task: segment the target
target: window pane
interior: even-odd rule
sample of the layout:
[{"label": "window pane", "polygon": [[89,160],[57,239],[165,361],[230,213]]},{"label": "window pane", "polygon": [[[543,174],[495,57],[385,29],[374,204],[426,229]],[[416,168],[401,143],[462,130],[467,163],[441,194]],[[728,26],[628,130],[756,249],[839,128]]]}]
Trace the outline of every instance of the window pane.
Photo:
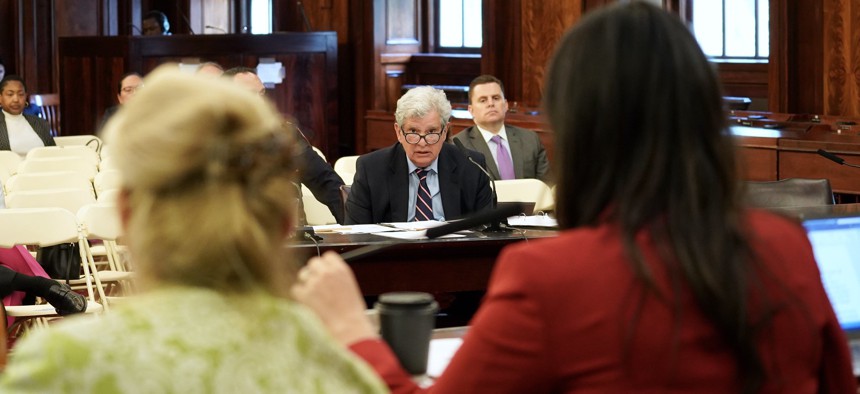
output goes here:
[{"label": "window pane", "polygon": [[482,15],[481,0],[465,0],[464,9],[464,47],[479,48],[482,46]]},{"label": "window pane", "polygon": [[759,27],[758,29],[759,45],[758,53],[759,57],[769,57],[769,0],[758,0],[759,9],[758,13]]},{"label": "window pane", "polygon": [[720,1],[710,0],[694,0],[693,9],[693,20],[694,34],[698,41],[704,53],[708,56],[723,56],[722,49],[723,42],[722,31],[722,6]]},{"label": "window pane", "polygon": [[463,47],[463,7],[462,0],[440,0],[439,17],[440,24],[439,31],[440,42],[439,45],[443,47]]},{"label": "window pane", "polygon": [[271,0],[251,0],[251,34],[269,34],[272,32],[271,23]]},{"label": "window pane", "polygon": [[755,37],[756,33],[755,22],[755,0],[726,0],[725,3],[726,20],[725,24],[726,34],[726,56],[733,57],[754,57],[756,54],[756,42]]}]

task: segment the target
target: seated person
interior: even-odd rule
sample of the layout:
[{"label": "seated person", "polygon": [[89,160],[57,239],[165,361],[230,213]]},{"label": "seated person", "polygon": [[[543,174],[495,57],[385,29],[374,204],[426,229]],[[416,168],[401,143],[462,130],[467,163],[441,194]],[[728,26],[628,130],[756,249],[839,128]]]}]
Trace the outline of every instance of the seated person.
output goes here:
[{"label": "seated person", "polygon": [[[333,168],[314,151],[307,138],[299,128],[290,123],[288,128],[295,130],[298,156],[299,178],[300,183],[305,184],[317,200],[326,205],[329,210],[338,223],[344,224],[343,203],[339,187],[345,184],[340,176],[335,172]],[[262,97],[266,97],[266,88],[254,69],[247,67],[234,67],[224,72],[223,76],[231,79],[245,89]],[[304,218],[303,209],[300,213],[303,222]]]},{"label": "seated person", "polygon": [[133,98],[136,93],[143,85],[142,76],[136,72],[130,72],[121,76],[116,97],[119,104],[106,109],[99,125],[98,130],[101,130],[109,119],[114,115],[119,108]]},{"label": "seated person", "polygon": [[[10,248],[0,248],[0,295],[3,299],[3,305],[8,306],[21,305],[25,295],[37,296],[42,298],[57,309],[58,314],[63,315],[85,312],[87,306],[86,298],[82,295],[70,290],[68,286],[50,278],[42,267],[23,246],[17,246]],[[12,323],[11,319],[8,323]]]},{"label": "seated person", "polygon": [[464,130],[453,137],[463,143],[466,148],[482,153],[487,158],[489,171],[496,180],[536,178],[545,182],[549,180],[549,164],[544,147],[537,134],[533,131],[506,124],[505,120],[508,110],[508,103],[505,98],[501,80],[491,75],[481,75],[470,82],[469,97],[470,103],[468,108],[473,117],[475,125]]},{"label": "seated person", "polygon": [[[456,219],[481,210],[490,206],[492,197],[488,177],[458,149],[446,140],[452,106],[442,91],[428,86],[412,88],[398,100],[395,115],[394,131],[398,142],[391,146],[359,157],[356,164],[356,174],[347,202],[346,224],[361,224],[431,220],[447,220]],[[481,165],[485,163],[482,154],[472,153]]]},{"label": "seated person", "polygon": [[543,99],[556,140],[557,209],[561,231],[557,237],[512,244],[499,254],[484,300],[455,356],[431,388],[418,387],[366,319],[363,301],[348,266],[333,251],[312,260],[299,273],[294,295],[317,311],[334,336],[371,364],[396,393],[657,393],[856,393],[848,343],[827,297],[806,232],[796,222],[770,212],[746,208],[742,204],[735,148],[715,71],[682,19],[646,2],[618,2],[586,16],[562,38],[547,72]]},{"label": "seated person", "polygon": [[[181,73],[170,67],[153,71],[145,89],[106,125],[106,145],[113,153],[124,183],[117,203],[129,251],[134,258],[139,292],[104,315],[68,319],[41,330],[29,332],[18,344],[0,380],[0,393],[61,393],[65,392],[142,393],[383,393],[385,388],[369,368],[328,337],[315,315],[288,297],[294,265],[284,244],[295,223],[293,132],[283,128],[283,120],[272,105],[226,81]],[[154,118],[153,113],[166,107],[171,109]]]},{"label": "seated person", "polygon": [[27,104],[27,90],[23,79],[15,75],[7,75],[0,82],[0,106],[2,110],[0,114],[0,150],[11,150],[23,157],[33,148],[45,146],[56,146],[51,133],[50,126],[46,120],[33,115],[22,114]]}]

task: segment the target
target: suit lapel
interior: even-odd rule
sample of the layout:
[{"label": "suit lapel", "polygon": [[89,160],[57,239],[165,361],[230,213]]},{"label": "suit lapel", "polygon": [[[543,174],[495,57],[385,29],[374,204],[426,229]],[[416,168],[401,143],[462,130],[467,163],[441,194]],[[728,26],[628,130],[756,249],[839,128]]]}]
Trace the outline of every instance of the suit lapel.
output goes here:
[{"label": "suit lapel", "polygon": [[444,215],[447,220],[461,216],[460,207],[460,199],[461,189],[458,182],[457,171],[457,163],[452,156],[451,147],[445,144],[440,153],[438,162],[440,193],[441,193]]},{"label": "suit lapel", "polygon": [[508,140],[508,146],[510,147],[512,163],[513,163],[515,173],[515,177],[518,179],[524,178],[523,159],[523,151],[519,131],[515,128],[506,126],[506,133]]},{"label": "suit lapel", "polygon": [[5,121],[5,115],[0,111],[0,150],[11,150],[10,142],[9,139],[8,132]]},{"label": "suit lapel", "polygon": [[407,220],[409,191],[408,187],[409,181],[408,167],[406,163],[407,158],[402,146],[398,143],[393,152],[389,166],[390,171],[389,190],[389,198],[391,217],[390,221],[397,222],[404,222]]},{"label": "suit lapel", "polygon": [[484,155],[486,161],[487,169],[493,176],[495,180],[501,179],[498,167],[489,149],[489,147],[477,127],[473,126],[467,130],[470,144],[472,149],[477,151]]}]

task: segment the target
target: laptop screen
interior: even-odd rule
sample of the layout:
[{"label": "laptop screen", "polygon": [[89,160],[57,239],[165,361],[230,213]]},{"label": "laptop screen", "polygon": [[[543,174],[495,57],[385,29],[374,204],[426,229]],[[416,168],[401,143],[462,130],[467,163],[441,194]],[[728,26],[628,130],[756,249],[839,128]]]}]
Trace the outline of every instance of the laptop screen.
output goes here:
[{"label": "laptop screen", "polygon": [[842,328],[847,331],[860,329],[860,215],[848,217],[813,219],[808,219],[803,222],[808,234],[821,275],[823,284]]}]

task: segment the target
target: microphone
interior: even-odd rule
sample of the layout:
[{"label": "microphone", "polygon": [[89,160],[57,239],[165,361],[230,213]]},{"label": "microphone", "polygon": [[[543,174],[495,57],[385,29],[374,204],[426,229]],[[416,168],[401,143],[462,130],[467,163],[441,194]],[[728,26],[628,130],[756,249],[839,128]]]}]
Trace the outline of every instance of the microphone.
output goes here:
[{"label": "microphone", "polygon": [[302,17],[305,27],[306,31],[310,32],[312,29],[303,4],[301,0],[297,0],[297,6]]},{"label": "microphone", "polygon": [[856,168],[860,168],[860,165],[848,163],[846,163],[844,159],[836,155],[826,151],[822,149],[818,149],[817,152],[820,155],[840,165],[844,165]]},{"label": "microphone", "polygon": [[[498,222],[508,217],[517,215],[523,211],[523,206],[519,203],[507,204],[499,208],[482,211],[470,217],[448,223],[444,225],[432,228],[426,230],[426,236],[430,239],[436,238],[463,230],[475,227],[490,222]],[[355,249],[340,255],[345,261],[349,262],[372,255],[390,246],[402,243],[404,242],[385,242],[387,243],[375,244],[366,246]]]},{"label": "microphone", "polygon": [[191,35],[195,35],[196,34],[191,26],[190,22],[187,16],[180,7],[180,5],[178,1],[176,4],[176,8],[182,19],[185,23]]},{"label": "microphone", "polygon": [[203,26],[208,29],[211,29],[220,31],[224,33],[225,34],[227,34],[227,32],[226,30],[216,26],[208,25]]},{"label": "microphone", "polygon": [[[476,161],[472,157],[469,149],[465,147],[461,141],[455,138],[453,142],[462,153],[466,156],[468,160],[488,176],[491,186],[492,197],[491,206],[493,209],[498,208],[498,196],[496,190],[495,178],[482,166]],[[510,231],[510,229],[504,228],[501,225],[507,216],[498,221],[492,221],[486,231],[489,232],[493,232]]]}]

